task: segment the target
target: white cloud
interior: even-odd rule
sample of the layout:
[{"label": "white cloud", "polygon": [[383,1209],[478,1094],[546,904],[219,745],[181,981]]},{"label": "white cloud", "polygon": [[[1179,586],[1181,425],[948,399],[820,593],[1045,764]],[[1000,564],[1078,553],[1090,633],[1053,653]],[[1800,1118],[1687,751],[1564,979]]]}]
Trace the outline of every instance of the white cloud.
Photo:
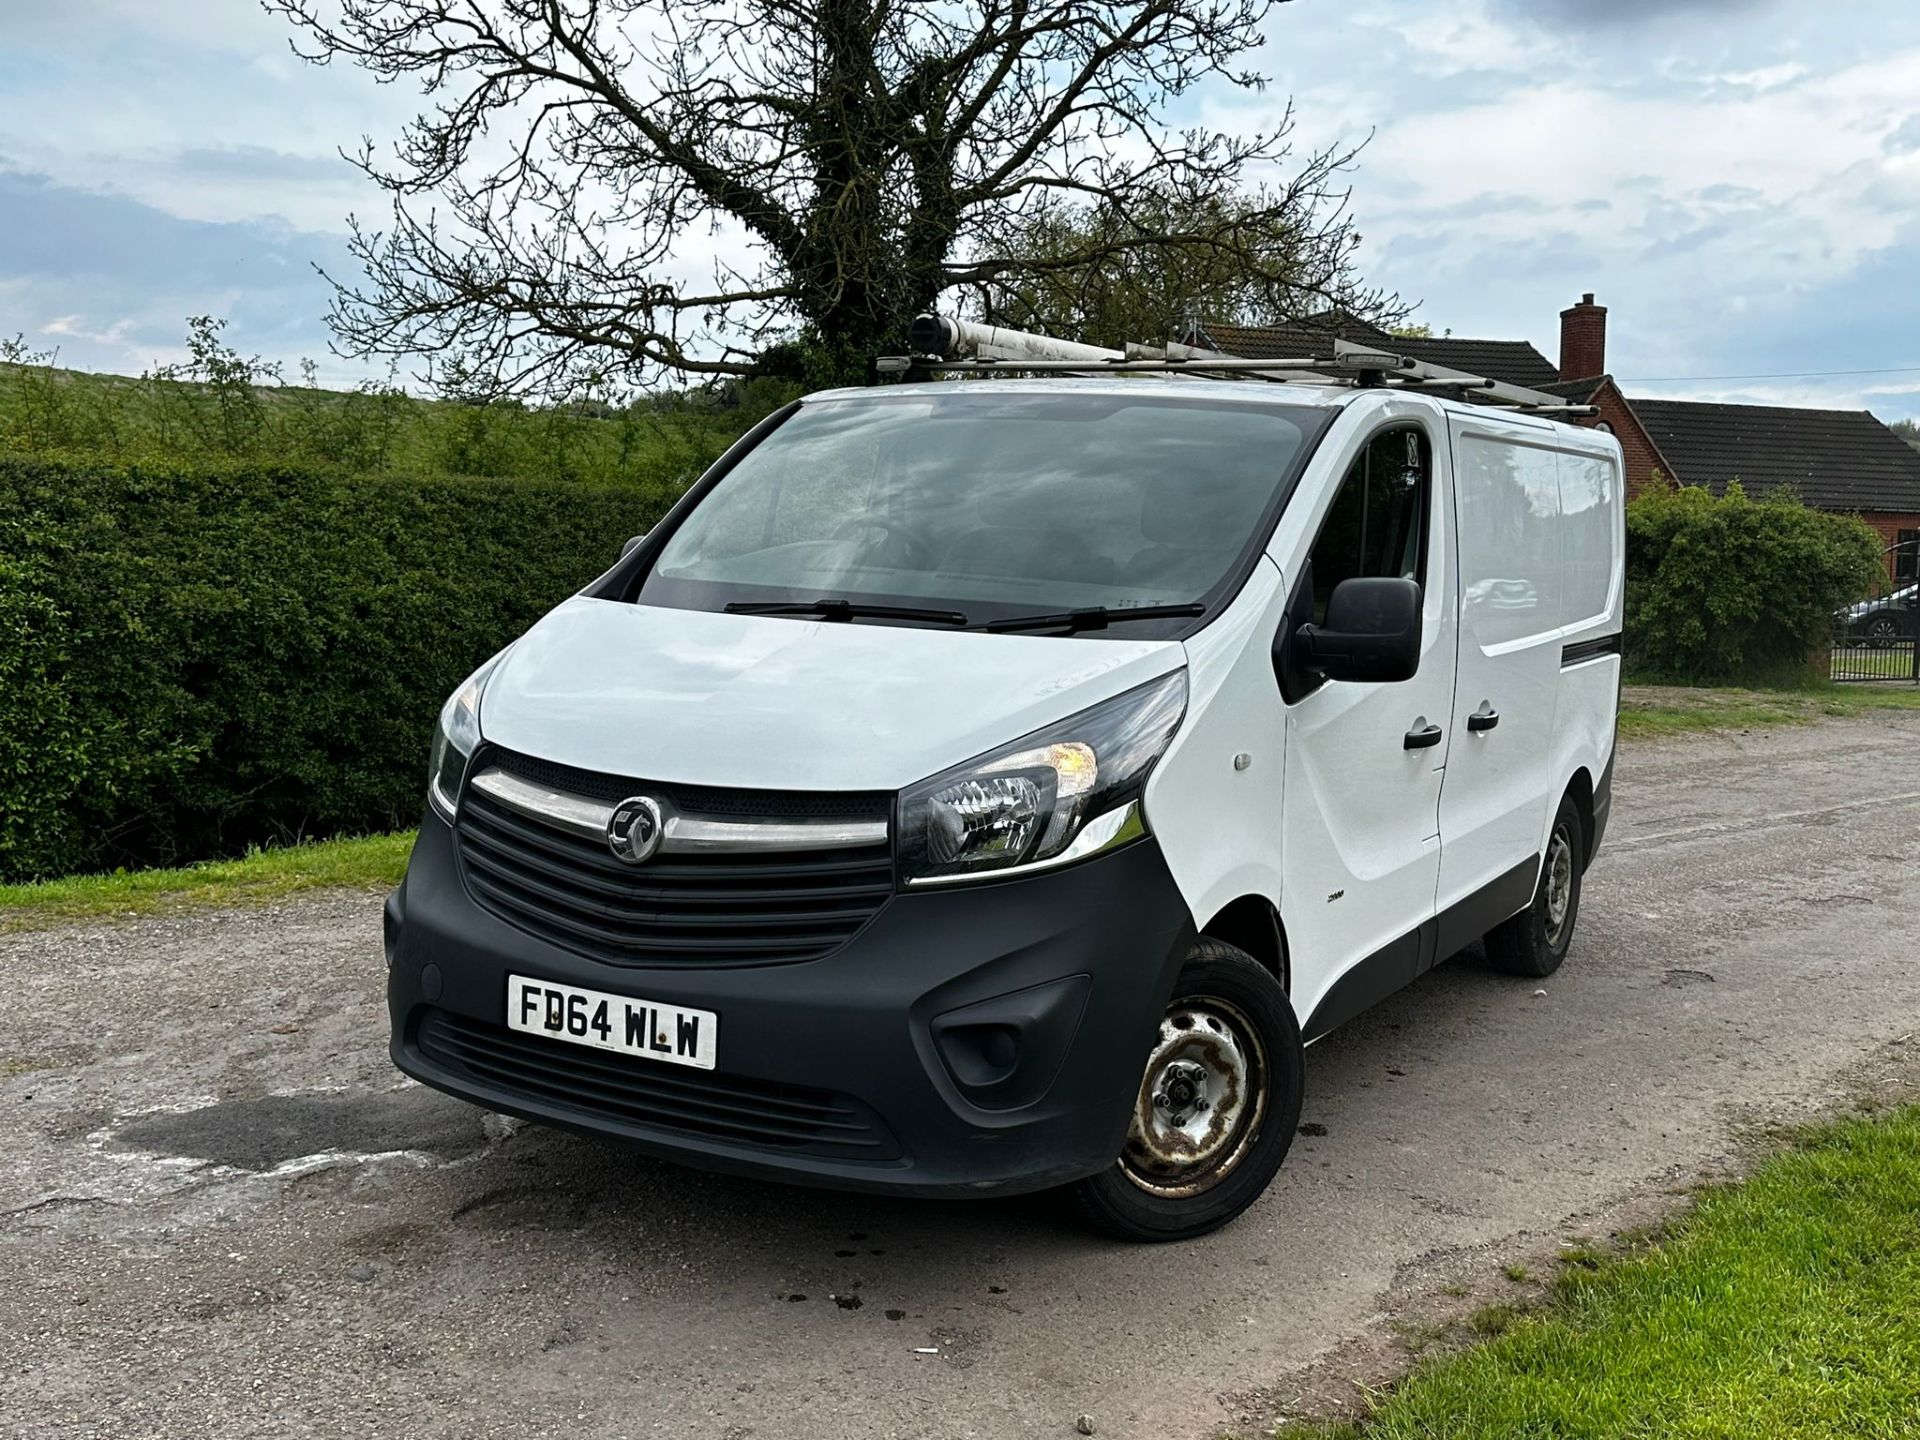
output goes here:
[{"label": "white cloud", "polygon": [[[1852,0],[1844,7],[1750,0],[1300,0],[1274,10],[1265,65],[1277,83],[1263,99],[1220,87],[1184,102],[1175,114],[1241,130],[1269,123],[1289,91],[1298,99],[1304,144],[1376,134],[1354,183],[1370,278],[1426,303],[1421,318],[1455,333],[1527,338],[1555,354],[1558,310],[1588,289],[1612,307],[1614,369],[1624,375],[1710,375],[1920,365],[1920,91],[1920,49],[1910,45],[1912,0]],[[311,68],[288,53],[289,29],[247,0],[76,0],[9,8],[0,0],[0,163],[54,178],[57,190],[21,190],[0,253],[0,333],[59,324],[75,350],[139,368],[179,333],[179,315],[234,306],[236,344],[288,355],[317,351],[325,292],[306,264],[339,262],[339,233],[350,210],[378,224],[386,199],[334,154],[364,134],[389,142],[422,99],[406,85],[377,86],[349,65]],[[1870,376],[1698,384],[1699,392],[1920,409],[1920,384]],[[726,229],[681,237],[671,272],[696,278],[748,256],[743,236]],[[123,199],[98,222],[74,197],[87,190]],[[39,243],[21,220],[50,215],[61,246]]]},{"label": "white cloud", "polygon": [[[1920,47],[1896,44],[1907,4],[1878,0],[1819,15],[1765,0],[1623,5],[1557,0],[1550,8],[1517,0],[1459,0],[1443,10],[1355,0],[1339,13],[1321,9],[1312,27],[1289,23],[1308,11],[1280,10],[1271,31],[1278,93],[1294,92],[1308,144],[1375,132],[1353,184],[1369,277],[1424,303],[1420,318],[1462,334],[1525,338],[1555,355],[1558,311],[1588,289],[1612,307],[1612,368],[1625,375],[1719,374],[1920,364],[1920,297],[1907,282],[1920,234]],[[1279,102],[1215,100],[1208,118],[1229,128],[1259,125]],[[1766,383],[1804,398],[1863,395],[1863,379]]]},{"label": "white cloud", "polygon": [[[1366,177],[1390,182],[1410,199],[1402,214],[1378,214],[1373,228],[1419,230],[1423,211],[1459,201],[1464,175],[1475,190],[1528,195],[1542,207],[1529,226],[1538,235],[1568,223],[1571,208],[1597,197],[1611,201],[1628,228],[1612,232],[1633,246],[1636,227],[1655,241],[1673,242],[1683,230],[1737,210],[1749,228],[1720,251],[1739,273],[1778,276],[1783,258],[1806,279],[1806,265],[1831,271],[1887,244],[1920,198],[1920,157],[1887,155],[1884,143],[1903,117],[1900,107],[1920,92],[1920,50],[1911,50],[1771,94],[1702,102],[1658,95],[1623,94],[1585,85],[1553,83],[1384,129],[1366,156]],[[1493,227],[1456,226],[1454,235],[1464,246],[1513,235],[1510,218]],[[1658,178],[1651,187],[1635,183],[1648,174]]]},{"label": "white cloud", "polygon": [[[288,48],[292,28],[247,0],[65,0],[56,4],[9,6],[0,28],[7,68],[0,72],[0,160],[77,185],[112,190],[186,219],[232,221],[277,216],[302,229],[339,229],[348,210],[378,204],[378,194],[336,152],[369,131],[389,133],[413,113],[418,97],[402,86],[382,86],[349,65],[314,67],[299,61]],[[278,174],[260,170],[250,176],[180,161],[224,152],[277,155],[287,162]]]},{"label": "white cloud", "polygon": [[1729,72],[1709,77],[1727,85],[1760,91],[1775,90],[1799,81],[1812,73],[1807,66],[1792,61],[1749,70]]},{"label": "white cloud", "polygon": [[1376,31],[1390,29],[1410,51],[1412,64],[1422,74],[1446,78],[1470,71],[1506,71],[1521,70],[1554,62],[1562,48],[1556,41],[1540,33],[1516,28],[1497,19],[1484,3],[1467,0],[1459,4],[1427,9],[1410,17],[1406,6],[1359,17],[1357,24]]},{"label": "white cloud", "polygon": [[123,346],[133,332],[135,323],[131,318],[122,318],[114,321],[102,329],[89,329],[81,314],[71,314],[56,317],[40,327],[40,335],[82,340],[102,346]]}]

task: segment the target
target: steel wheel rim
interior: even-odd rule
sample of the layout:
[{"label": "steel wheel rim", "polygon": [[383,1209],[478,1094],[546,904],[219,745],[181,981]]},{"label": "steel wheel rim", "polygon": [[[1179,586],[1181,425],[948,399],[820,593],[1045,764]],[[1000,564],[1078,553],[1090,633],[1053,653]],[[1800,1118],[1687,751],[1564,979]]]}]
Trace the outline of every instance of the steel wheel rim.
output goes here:
[{"label": "steel wheel rim", "polygon": [[1186,997],[1169,1006],[1143,1074],[1119,1168],[1135,1186],[1152,1194],[1178,1199],[1205,1192],[1222,1182],[1245,1158],[1258,1134],[1265,1111],[1268,1068],[1266,1050],[1253,1025],[1237,1007],[1216,997]]},{"label": "steel wheel rim", "polygon": [[1565,932],[1571,909],[1573,882],[1573,862],[1571,842],[1565,828],[1557,828],[1549,844],[1546,860],[1545,886],[1547,938],[1550,945],[1558,946]]}]

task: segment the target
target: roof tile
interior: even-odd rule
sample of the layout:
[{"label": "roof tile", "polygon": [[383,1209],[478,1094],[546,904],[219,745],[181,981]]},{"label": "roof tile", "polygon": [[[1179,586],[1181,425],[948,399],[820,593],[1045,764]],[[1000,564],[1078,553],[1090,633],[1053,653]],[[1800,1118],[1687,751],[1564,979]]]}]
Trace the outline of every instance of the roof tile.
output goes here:
[{"label": "roof tile", "polygon": [[1203,337],[1224,353],[1250,359],[1299,358],[1332,353],[1330,341],[1335,337],[1359,344],[1375,346],[1425,362],[1521,386],[1539,388],[1558,381],[1558,369],[1527,342],[1434,337],[1397,337],[1350,316],[1325,316],[1273,326],[1245,326],[1211,322],[1202,323]]},{"label": "roof tile", "polygon": [[1920,512],[1920,454],[1868,412],[1632,399],[1628,402],[1684,484],[1705,486],[1718,495],[1736,478],[1755,497],[1782,486],[1793,488],[1806,503],[1822,510]]}]

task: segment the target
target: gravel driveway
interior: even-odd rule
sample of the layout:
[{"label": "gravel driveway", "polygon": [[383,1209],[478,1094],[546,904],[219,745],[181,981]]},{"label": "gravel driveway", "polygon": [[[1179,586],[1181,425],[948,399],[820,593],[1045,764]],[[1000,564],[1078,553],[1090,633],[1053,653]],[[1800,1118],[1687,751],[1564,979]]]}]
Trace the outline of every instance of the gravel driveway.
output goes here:
[{"label": "gravel driveway", "polygon": [[830,1437],[1065,1437],[1089,1413],[1103,1436],[1176,1440],[1255,1420],[1282,1376],[1382,1328],[1384,1308],[1435,1261],[1552,1239],[1630,1197],[1662,1194],[1726,1155],[1741,1124],[1831,1105],[1857,1066],[1913,1029],[1920,1009],[1920,712],[1886,712],[1870,720],[1628,746],[1619,765],[1615,824],[1589,882],[1573,955],[1542,995],[1463,956],[1309,1052],[1305,1135],[1269,1195],[1227,1232],[1171,1250],[1118,1247],[1084,1235],[1045,1201],[915,1203],[806,1191],[687,1172],[581,1139],[509,1124],[401,1080],[386,1064],[378,897],[345,894],[266,908],[0,938],[0,1146],[0,1433],[23,1436],[268,1435]]}]

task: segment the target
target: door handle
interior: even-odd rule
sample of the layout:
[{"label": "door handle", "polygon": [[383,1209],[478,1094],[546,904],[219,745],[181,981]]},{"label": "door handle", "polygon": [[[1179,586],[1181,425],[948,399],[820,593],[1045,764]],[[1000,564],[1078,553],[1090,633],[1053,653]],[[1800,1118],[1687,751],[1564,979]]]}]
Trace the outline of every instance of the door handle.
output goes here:
[{"label": "door handle", "polygon": [[1404,749],[1411,750],[1429,748],[1438,745],[1443,737],[1443,730],[1439,726],[1424,722],[1424,716],[1422,721],[1417,721],[1414,727],[1407,732],[1404,739]]},{"label": "door handle", "polygon": [[1485,732],[1496,728],[1500,721],[1500,714],[1484,702],[1482,708],[1467,719],[1467,727],[1470,732]]}]

